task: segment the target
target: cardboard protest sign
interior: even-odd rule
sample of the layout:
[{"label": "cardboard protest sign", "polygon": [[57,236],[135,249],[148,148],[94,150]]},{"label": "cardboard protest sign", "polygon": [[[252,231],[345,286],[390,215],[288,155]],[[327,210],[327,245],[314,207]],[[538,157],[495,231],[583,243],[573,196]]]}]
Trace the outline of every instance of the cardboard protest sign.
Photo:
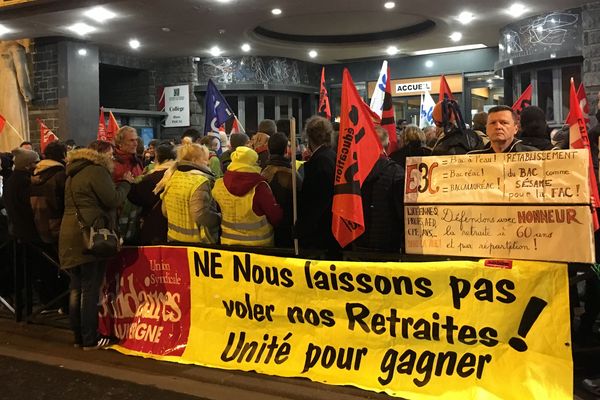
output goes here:
[{"label": "cardboard protest sign", "polygon": [[493,257],[566,262],[595,262],[593,230],[590,205],[590,190],[588,181],[589,157],[585,150],[461,155],[455,156],[412,158],[407,159],[405,185],[405,253],[412,254],[448,255],[468,257]]}]

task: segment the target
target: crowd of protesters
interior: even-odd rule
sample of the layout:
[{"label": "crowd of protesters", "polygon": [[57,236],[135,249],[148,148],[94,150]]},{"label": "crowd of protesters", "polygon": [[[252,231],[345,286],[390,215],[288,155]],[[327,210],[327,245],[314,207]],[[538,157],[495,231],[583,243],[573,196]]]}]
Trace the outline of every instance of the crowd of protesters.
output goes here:
[{"label": "crowd of protesters", "polygon": [[[94,141],[83,149],[57,141],[47,145],[41,158],[28,142],[2,157],[0,238],[5,242],[11,237],[26,245],[32,245],[55,258],[70,280],[69,314],[76,345],[88,350],[110,344],[108,338],[98,338],[96,308],[105,269],[105,261],[85,252],[81,230],[82,225],[103,216],[118,229],[125,243],[130,245],[189,244],[211,244],[291,248],[297,238],[301,249],[318,249],[332,259],[340,257],[342,251],[332,233],[332,208],[338,134],[329,120],[314,115],[306,121],[303,136],[307,148],[291,155],[289,125],[284,121],[263,120],[254,134],[202,135],[195,128],[185,131],[178,143],[154,140],[144,149],[135,129],[128,126],[120,127],[113,143]],[[534,106],[526,108],[519,117],[509,106],[498,106],[476,115],[471,129],[465,124],[455,101],[444,101],[437,104],[433,113],[436,126],[424,130],[400,120],[397,125],[398,149],[389,155],[385,150],[389,144],[388,132],[379,126],[375,129],[384,149],[361,188],[366,232],[349,246],[351,250],[400,253],[403,245],[403,199],[404,171],[407,157],[417,156],[548,150],[568,147],[568,131],[559,130],[551,135],[542,110]],[[57,282],[55,270],[38,258],[36,277],[41,283],[40,299],[44,301],[64,289],[64,279]],[[589,339],[598,310],[589,308],[582,336]],[[0,296],[8,294],[9,263],[4,263],[0,279]],[[294,221],[293,192],[298,197],[298,219]],[[590,141],[597,145],[597,132],[592,128]],[[596,299],[589,304],[598,306]]]}]

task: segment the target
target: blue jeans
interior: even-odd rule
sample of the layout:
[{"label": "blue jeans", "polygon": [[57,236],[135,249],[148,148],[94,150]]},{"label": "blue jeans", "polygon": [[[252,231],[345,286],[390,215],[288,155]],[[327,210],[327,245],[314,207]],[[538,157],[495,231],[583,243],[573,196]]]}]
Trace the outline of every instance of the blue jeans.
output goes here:
[{"label": "blue jeans", "polygon": [[106,264],[103,260],[91,263],[83,264],[68,270],[71,274],[69,308],[69,315],[71,328],[75,336],[75,343],[85,346],[91,346],[95,345],[98,339],[98,320],[100,293],[100,289],[104,279],[106,268]]}]

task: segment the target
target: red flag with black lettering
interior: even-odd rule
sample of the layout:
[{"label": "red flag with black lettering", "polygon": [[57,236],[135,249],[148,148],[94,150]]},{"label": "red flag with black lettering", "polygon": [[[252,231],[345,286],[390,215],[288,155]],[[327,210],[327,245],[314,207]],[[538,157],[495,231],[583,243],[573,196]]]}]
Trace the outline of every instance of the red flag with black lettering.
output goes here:
[{"label": "red flag with black lettering", "polygon": [[395,116],[393,104],[392,99],[390,78],[390,69],[388,66],[387,72],[387,76],[383,106],[382,116],[381,121],[381,125],[388,133],[389,143],[386,150],[388,154],[392,153],[396,150],[398,146],[397,139],[395,121]]},{"label": "red flag with black lettering", "polygon": [[331,115],[330,104],[327,90],[325,86],[325,70],[323,66],[322,71],[320,86],[320,94],[318,110],[318,114],[327,118],[327,119],[331,119]]},{"label": "red flag with black lettering", "polygon": [[570,149],[587,149],[589,156],[589,178],[592,212],[594,226],[594,230],[598,230],[600,227],[596,210],[599,206],[598,190],[597,181],[594,169],[589,139],[586,126],[580,106],[579,100],[576,93],[573,79],[571,77],[570,94],[570,107],[569,118],[566,122],[570,127],[569,133]]},{"label": "red flag with black lettering", "polygon": [[343,75],[339,138],[334,183],[332,231],[340,246],[344,247],[363,234],[365,230],[361,194],[361,187],[382,152],[382,147],[377,135],[368,107],[357,92],[348,70],[344,68]]},{"label": "red flag with black lettering", "polygon": [[532,93],[532,86],[530,83],[529,86],[523,91],[521,95],[513,105],[512,108],[517,114],[520,114],[523,109],[531,105]]},{"label": "red flag with black lettering", "polygon": [[451,91],[444,75],[442,75],[440,81],[439,99],[438,102],[443,100],[446,99],[451,100],[455,100]]}]

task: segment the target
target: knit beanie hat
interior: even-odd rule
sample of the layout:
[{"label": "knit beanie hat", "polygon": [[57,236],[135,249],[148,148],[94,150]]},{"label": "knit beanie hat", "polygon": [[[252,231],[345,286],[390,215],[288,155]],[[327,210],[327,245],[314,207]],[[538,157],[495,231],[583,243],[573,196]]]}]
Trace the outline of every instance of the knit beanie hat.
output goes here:
[{"label": "knit beanie hat", "polygon": [[24,170],[32,164],[36,163],[40,161],[39,155],[35,151],[19,148],[12,150],[14,166],[14,170]]},{"label": "knit beanie hat", "polygon": [[253,150],[249,148],[244,146],[239,146],[235,151],[231,153],[231,162],[227,170],[230,171],[245,172],[249,172],[260,173],[262,168],[257,164],[258,158],[258,154]]}]

